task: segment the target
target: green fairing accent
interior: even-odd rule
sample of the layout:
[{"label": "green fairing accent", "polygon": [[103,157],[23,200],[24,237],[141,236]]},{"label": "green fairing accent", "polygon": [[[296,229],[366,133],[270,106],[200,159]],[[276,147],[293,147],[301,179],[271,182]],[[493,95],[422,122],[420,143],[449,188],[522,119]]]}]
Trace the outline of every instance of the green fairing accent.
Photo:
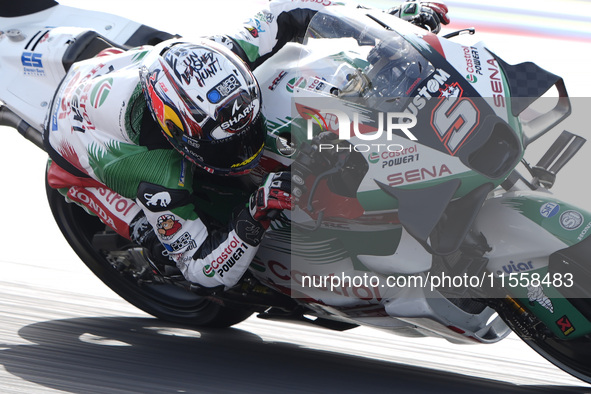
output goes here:
[{"label": "green fairing accent", "polygon": [[[513,209],[517,212],[540,226],[566,244],[570,246],[580,242],[579,238],[584,239],[588,234],[582,235],[583,230],[587,224],[591,222],[591,214],[585,211],[551,197],[529,196],[515,197],[502,202],[503,204]],[[532,305],[527,298],[527,288],[511,288],[511,293],[522,302],[522,304],[547,325],[549,329],[560,338],[573,339],[591,332],[591,323],[566,299],[560,294],[560,288],[550,287],[543,285],[544,294],[552,301],[555,313],[551,313],[535,301]],[[583,222],[577,229],[571,230],[564,229],[560,224],[560,215],[569,210],[574,210],[583,215]],[[565,337],[555,321],[566,315],[575,328],[574,332]],[[544,217],[540,212],[541,207],[548,202],[558,204],[560,210],[551,217]],[[547,273],[547,268],[531,271],[530,273],[538,272],[542,277]]]},{"label": "green fairing accent", "polygon": [[56,190],[65,198],[67,198],[68,190],[69,192],[69,187],[64,187],[66,188],[61,188]]},{"label": "green fairing accent", "polygon": [[[500,75],[501,74],[504,92],[506,108],[507,110],[507,115],[508,123],[513,129],[516,133],[522,142],[523,134],[521,124],[517,117],[513,116],[511,106],[511,102],[510,91],[508,83],[505,74],[501,69]],[[524,152],[522,148],[522,157]]]},{"label": "green fairing accent", "polygon": [[259,47],[248,42],[243,40],[237,39],[236,40],[236,41],[244,51],[250,61],[253,62],[259,58],[260,57],[259,52]]},{"label": "green fairing accent", "polygon": [[424,51],[429,53],[433,53],[436,52],[433,48],[433,47],[426,43],[423,39],[411,34],[407,35],[403,35],[403,36],[415,49],[421,53]]},{"label": "green fairing accent", "polygon": [[140,83],[135,88],[129,100],[125,115],[125,128],[129,137],[134,143],[139,144],[139,138],[141,126],[141,122],[146,106],[146,101]]},{"label": "green fairing accent", "polygon": [[[538,303],[534,301],[532,305],[527,297],[518,299],[530,310],[559,338],[564,339],[574,339],[591,333],[591,324],[569,301],[558,294],[556,289],[552,288],[544,288],[544,291],[551,300],[554,308],[554,313],[551,313],[545,308]],[[575,331],[566,336],[562,332],[556,322],[563,316],[567,316],[569,320],[575,328]]]},{"label": "green fairing accent", "polygon": [[[512,296],[520,301],[523,306],[531,312],[547,326],[558,338],[565,339],[574,339],[585,335],[591,332],[591,324],[569,301],[561,295],[558,288],[542,285],[544,295],[552,301],[553,313],[536,301],[530,301],[527,295],[529,289],[522,287],[512,287],[507,285],[508,277],[505,277],[505,289],[510,290]],[[576,330],[566,336],[562,333],[556,321],[566,315]],[[530,279],[532,273],[538,273],[542,279],[547,274],[547,267],[540,269],[527,272]],[[501,281],[497,279],[500,287]]]},{"label": "green fairing accent", "polygon": [[[540,226],[569,246],[581,242],[578,238],[581,233],[587,224],[591,222],[591,214],[588,212],[558,200],[550,197],[546,198],[538,196],[534,197],[515,197],[502,202],[503,204],[510,207]],[[562,227],[560,223],[560,218],[561,214],[569,210],[577,211],[584,217],[581,225],[576,229],[572,230],[568,230]],[[559,204],[560,210],[554,216],[547,218],[543,216],[540,212],[541,207],[548,202]],[[587,232],[581,239],[586,238],[591,232]]]}]

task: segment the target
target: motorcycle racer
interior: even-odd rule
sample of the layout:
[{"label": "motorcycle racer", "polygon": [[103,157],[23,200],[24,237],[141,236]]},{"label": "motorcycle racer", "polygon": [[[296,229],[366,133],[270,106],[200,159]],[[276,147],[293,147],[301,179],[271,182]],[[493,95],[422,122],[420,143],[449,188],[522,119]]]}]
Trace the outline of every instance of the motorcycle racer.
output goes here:
[{"label": "motorcycle racer", "polygon": [[[240,280],[254,256],[275,212],[292,207],[290,176],[288,172],[270,173],[253,194],[245,207],[237,207],[237,212],[225,227],[213,227],[206,218],[209,214],[196,204],[192,196],[196,187],[193,183],[211,176],[239,176],[249,172],[258,165],[264,146],[264,128],[262,122],[260,89],[252,73],[255,68],[275,53],[287,42],[302,37],[312,16],[322,7],[341,4],[329,1],[275,0],[234,33],[190,43],[179,40],[166,41],[153,47],[136,48],[125,52],[110,49],[93,58],[72,65],[54,100],[45,137],[45,144],[52,160],[48,172],[49,186],[59,189],[71,200],[83,205],[121,235],[146,247],[156,261],[173,262],[186,279],[205,288],[230,288]],[[447,9],[442,4],[410,2],[389,11],[436,33],[447,21]]]}]

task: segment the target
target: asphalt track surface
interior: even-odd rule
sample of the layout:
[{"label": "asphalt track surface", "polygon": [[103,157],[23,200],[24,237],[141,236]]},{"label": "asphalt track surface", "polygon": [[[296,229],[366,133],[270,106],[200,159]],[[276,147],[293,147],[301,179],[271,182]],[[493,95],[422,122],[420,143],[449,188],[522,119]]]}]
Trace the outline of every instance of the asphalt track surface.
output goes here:
[{"label": "asphalt track surface", "polygon": [[553,367],[512,336],[495,345],[452,345],[437,339],[407,339],[365,328],[339,333],[317,328],[286,323],[260,321],[254,317],[228,330],[205,330],[165,323],[144,314],[115,296],[75,261],[47,266],[40,262],[1,262],[2,269],[13,273],[0,281],[0,393],[232,393],[357,393],[380,392],[421,393],[591,393],[590,388]]},{"label": "asphalt track surface", "polygon": [[[359,328],[341,333],[300,325],[263,321],[253,317],[231,329],[214,331],[168,324],[150,317],[119,298],[90,273],[70,250],[53,222],[44,198],[43,181],[44,155],[11,130],[1,127],[0,159],[2,184],[0,195],[0,237],[2,248],[0,259],[0,393],[251,393],[363,393],[374,392],[433,393],[591,393],[591,387],[560,371],[537,355],[513,335],[495,345],[458,346],[436,339],[410,339],[367,328]],[[571,75],[581,72],[579,66],[565,71]],[[571,56],[583,56],[573,50]]]}]

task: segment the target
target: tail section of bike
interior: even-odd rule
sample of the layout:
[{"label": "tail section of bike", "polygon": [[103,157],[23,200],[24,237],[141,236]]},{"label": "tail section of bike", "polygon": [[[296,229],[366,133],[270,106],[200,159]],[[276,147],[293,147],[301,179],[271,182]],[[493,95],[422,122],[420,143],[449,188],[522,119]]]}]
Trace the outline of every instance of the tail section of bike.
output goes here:
[{"label": "tail section of bike", "polygon": [[56,90],[71,64],[75,62],[95,55],[102,49],[112,46],[129,47],[159,42],[173,36],[128,19],[104,13],[64,6],[50,1],[46,2],[40,1],[40,11],[27,14],[27,7],[11,7],[12,12],[0,11],[0,25],[3,30],[0,34],[0,62],[2,66],[2,77],[0,81],[0,100],[13,112],[36,130],[43,130],[48,110]]}]

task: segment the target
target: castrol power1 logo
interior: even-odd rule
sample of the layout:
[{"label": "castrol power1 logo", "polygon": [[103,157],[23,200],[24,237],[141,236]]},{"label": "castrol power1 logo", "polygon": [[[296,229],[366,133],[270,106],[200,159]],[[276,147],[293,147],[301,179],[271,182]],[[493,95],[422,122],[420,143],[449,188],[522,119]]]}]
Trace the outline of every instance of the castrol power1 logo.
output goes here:
[{"label": "castrol power1 logo", "polygon": [[465,69],[467,73],[466,78],[469,82],[474,83],[478,82],[479,77],[483,77],[482,66],[478,49],[477,47],[462,46],[463,54],[465,59],[466,65]]}]

